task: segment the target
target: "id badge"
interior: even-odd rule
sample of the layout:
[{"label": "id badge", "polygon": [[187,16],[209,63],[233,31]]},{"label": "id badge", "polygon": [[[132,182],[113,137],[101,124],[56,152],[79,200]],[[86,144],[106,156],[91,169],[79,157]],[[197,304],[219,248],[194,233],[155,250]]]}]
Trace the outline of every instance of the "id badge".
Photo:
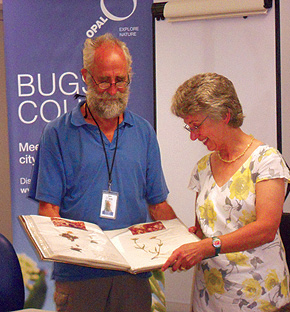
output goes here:
[{"label": "id badge", "polygon": [[102,198],[101,210],[100,215],[101,218],[114,219],[116,218],[117,211],[118,193],[119,192],[103,191]]}]

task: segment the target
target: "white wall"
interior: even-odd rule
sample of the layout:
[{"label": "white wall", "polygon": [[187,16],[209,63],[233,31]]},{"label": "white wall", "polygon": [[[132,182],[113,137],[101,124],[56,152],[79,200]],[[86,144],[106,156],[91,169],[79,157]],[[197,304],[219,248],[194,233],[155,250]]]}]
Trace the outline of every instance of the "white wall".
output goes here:
[{"label": "white wall", "polygon": [[[282,0],[280,4],[281,16],[281,57],[282,67],[281,71],[282,79],[282,83],[281,87],[282,93],[282,153],[290,167],[290,57],[289,59],[290,51],[290,18],[289,20],[290,12],[290,2]],[[290,194],[285,202],[284,209],[285,212],[290,212]]]},{"label": "white wall", "polygon": [[[194,194],[187,190],[187,186],[191,170],[198,159],[207,152],[201,143],[190,141],[189,136],[183,128],[183,120],[172,115],[170,111],[171,99],[177,87],[191,76],[201,72],[216,72],[227,76],[234,84],[243,107],[246,118],[242,127],[244,131],[273,146],[277,147],[276,118],[276,83],[275,60],[275,13],[273,7],[267,15],[250,17],[246,19],[240,18],[233,18],[173,23],[165,21],[156,21],[156,53],[157,97],[157,133],[161,150],[163,166],[167,182],[171,192],[168,199],[180,218],[188,225],[194,225]],[[192,271],[177,274],[166,273],[166,293],[168,312],[175,311],[190,311],[191,286],[193,275]],[[289,116],[290,98],[289,93],[290,88],[284,84],[283,113]],[[285,16],[283,23],[289,24],[289,14],[290,4],[284,1],[283,6],[288,6],[288,15],[285,7],[281,11]],[[284,115],[284,139],[289,137],[289,123]],[[284,52],[284,62],[288,62],[284,75],[289,75],[289,52]],[[289,153],[289,143],[285,139],[283,149],[285,154]],[[284,31],[285,38],[289,36],[289,29]],[[283,80],[289,82],[289,76]]]}]

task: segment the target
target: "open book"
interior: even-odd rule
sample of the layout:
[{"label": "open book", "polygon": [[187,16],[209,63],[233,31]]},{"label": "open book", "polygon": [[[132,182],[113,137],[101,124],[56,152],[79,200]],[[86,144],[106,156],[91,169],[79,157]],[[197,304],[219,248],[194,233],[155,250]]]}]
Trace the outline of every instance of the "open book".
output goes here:
[{"label": "open book", "polygon": [[189,232],[186,226],[178,219],[159,221],[134,225],[123,229],[106,231],[102,231],[100,227],[92,223],[59,218],[53,218],[35,215],[18,216],[26,232],[31,240],[42,260],[48,260],[106,269],[120,270],[129,272],[134,274],[151,270],[161,268],[173,251],[180,246],[187,243],[195,242],[199,240],[197,236]]}]

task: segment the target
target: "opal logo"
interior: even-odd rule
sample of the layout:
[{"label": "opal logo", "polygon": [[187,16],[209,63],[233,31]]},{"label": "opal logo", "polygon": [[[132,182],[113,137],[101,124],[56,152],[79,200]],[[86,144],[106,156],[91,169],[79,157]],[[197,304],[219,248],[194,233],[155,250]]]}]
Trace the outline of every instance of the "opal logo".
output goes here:
[{"label": "opal logo", "polygon": [[137,0],[133,0],[133,8],[130,14],[124,17],[120,17],[112,14],[107,8],[105,4],[105,0],[100,0],[100,6],[103,13],[106,17],[100,17],[90,28],[86,33],[86,36],[90,38],[92,38],[103,25],[109,20],[116,21],[118,22],[123,21],[127,19],[135,12],[137,5]]},{"label": "opal logo", "polygon": [[100,3],[101,9],[105,16],[109,19],[115,21],[122,21],[127,19],[133,14],[136,9],[137,5],[137,0],[133,0],[133,8],[130,14],[124,17],[119,17],[112,14],[108,11],[105,5],[105,0],[101,0]]}]

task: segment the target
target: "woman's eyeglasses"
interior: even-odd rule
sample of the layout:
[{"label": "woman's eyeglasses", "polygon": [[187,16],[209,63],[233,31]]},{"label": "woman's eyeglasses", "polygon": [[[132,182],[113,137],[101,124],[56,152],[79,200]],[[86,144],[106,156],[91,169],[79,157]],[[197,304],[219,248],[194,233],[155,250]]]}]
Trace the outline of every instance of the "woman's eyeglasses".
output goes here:
[{"label": "woman's eyeglasses", "polygon": [[208,117],[208,115],[199,125],[190,127],[190,126],[186,124],[185,126],[184,124],[184,129],[185,129],[190,132],[193,132],[198,130]]}]

